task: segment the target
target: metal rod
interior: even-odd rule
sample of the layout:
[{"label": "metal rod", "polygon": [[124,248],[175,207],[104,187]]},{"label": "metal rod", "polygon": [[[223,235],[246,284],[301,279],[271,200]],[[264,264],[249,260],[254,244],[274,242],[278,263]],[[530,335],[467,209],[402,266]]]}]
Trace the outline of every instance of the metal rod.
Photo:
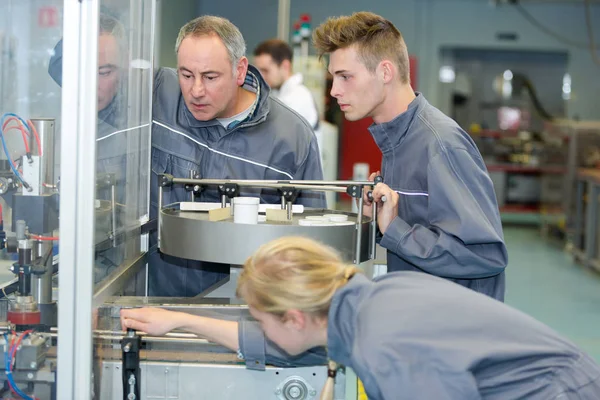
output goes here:
[{"label": "metal rod", "polygon": [[111,186],[111,206],[112,228],[112,232],[111,232],[113,248],[117,246],[116,235],[117,226],[116,205],[116,187],[113,182]]},{"label": "metal rod", "polygon": [[[35,301],[39,304],[52,304],[52,286],[53,264],[53,258],[51,253],[45,264],[45,272],[40,276],[35,276],[33,294]],[[45,257],[47,253],[53,249],[53,242],[49,241],[38,241],[37,246],[37,257]],[[44,236],[52,236],[52,233],[45,233]]]},{"label": "metal rod", "polygon": [[370,251],[371,255],[370,259],[374,260],[376,256],[376,244],[377,222],[377,205],[374,200],[372,203],[372,210],[371,233],[371,247]]},{"label": "metal rod", "polygon": [[[189,174],[190,179],[194,179],[197,174],[196,171],[190,169]],[[193,188],[192,186],[192,190],[190,192],[191,202],[195,202],[194,186]]]},{"label": "metal rod", "polygon": [[[199,337],[192,333],[176,332],[170,332],[162,336],[151,336],[144,332],[138,331],[137,334],[141,336],[142,341],[150,343],[155,342],[184,343],[207,344],[215,344],[215,343]],[[126,333],[122,331],[98,330],[93,331],[94,338],[104,340],[120,340],[126,337]],[[50,336],[53,337],[58,337],[58,329],[52,326]],[[0,327],[0,331],[6,331],[7,327],[5,326]]]},{"label": "metal rod", "polygon": [[[296,182],[295,184],[289,183],[282,183],[266,181],[229,181],[226,183],[234,183],[242,187],[274,188],[295,188],[299,186]],[[195,185],[219,185],[223,183],[222,181],[214,180],[197,180],[181,178],[176,178],[172,180],[174,184]],[[301,184],[303,190],[331,191],[338,192],[346,192],[346,187],[342,186],[322,185],[311,185]]]},{"label": "metal rod", "polygon": [[227,204],[227,197],[226,195],[222,195],[221,198],[221,208],[226,208]]},{"label": "metal rod", "polygon": [[242,186],[266,184],[276,184],[299,185],[317,185],[338,186],[361,185],[373,185],[374,181],[352,181],[348,180],[336,181],[302,180],[243,180],[221,179],[196,179],[192,180],[184,178],[173,178],[173,184],[188,184],[211,185],[218,185],[228,183],[237,184]]},{"label": "metal rod", "polygon": [[158,204],[158,213],[157,217],[158,221],[157,225],[158,225],[157,229],[158,233],[158,247],[160,250],[161,234],[160,224],[161,222],[161,211],[163,207],[163,188],[159,183]]},{"label": "metal rod", "polygon": [[355,262],[358,265],[360,262],[360,258],[362,243],[362,228],[363,206],[364,205],[363,190],[364,189],[361,185],[360,190],[360,195],[358,205],[357,222],[356,226],[357,232]]},{"label": "metal rod", "polygon": [[287,218],[290,222],[292,219],[292,214],[293,216],[292,207],[292,202],[287,202],[286,205],[287,214]]},{"label": "metal rod", "polygon": [[281,209],[285,209],[286,208],[286,204],[287,202],[285,198],[285,196],[281,196]]}]

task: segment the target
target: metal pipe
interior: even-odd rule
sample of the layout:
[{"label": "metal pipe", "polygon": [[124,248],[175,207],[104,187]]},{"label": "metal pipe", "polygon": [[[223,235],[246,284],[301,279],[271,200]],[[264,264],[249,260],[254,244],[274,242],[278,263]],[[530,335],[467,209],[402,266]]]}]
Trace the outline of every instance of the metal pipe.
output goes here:
[{"label": "metal pipe", "polygon": [[160,226],[161,218],[161,212],[163,204],[163,188],[159,183],[158,194],[158,211],[157,220],[158,218],[157,226],[158,234],[157,232],[158,238],[158,247],[160,250],[161,232]]},{"label": "metal pipe", "polygon": [[40,171],[39,194],[45,194],[51,191],[45,187],[43,183],[54,184],[54,146],[55,124],[55,120],[51,118],[39,118],[37,119],[30,119],[38,135],[41,148],[39,148],[35,133],[30,136],[30,148],[33,155],[41,156],[39,165]]},{"label": "metal pipe", "polygon": [[355,260],[354,264],[360,264],[360,258],[362,243],[362,225],[363,209],[364,201],[363,192],[363,188],[364,187],[360,186],[360,194],[358,208],[357,219],[356,230],[357,228],[356,247]]},{"label": "metal pipe", "polygon": [[371,233],[371,247],[370,251],[371,255],[371,259],[374,260],[376,256],[376,244],[377,222],[377,205],[373,200],[372,203],[372,210]]},{"label": "metal pipe", "polygon": [[246,186],[265,184],[277,184],[300,185],[327,185],[331,186],[368,185],[373,185],[374,181],[351,181],[347,180],[337,181],[302,180],[245,180],[223,179],[196,179],[192,180],[184,178],[173,178],[173,184],[191,184],[218,185],[228,183],[236,184]]},{"label": "metal pipe", "polygon": [[[298,184],[273,182],[267,181],[254,181],[250,182],[240,181],[238,182],[230,182],[242,187],[274,188],[294,188],[298,187]],[[216,180],[197,180],[181,178],[172,179],[174,184],[194,185],[219,185],[223,182]],[[346,187],[341,186],[323,185],[306,185],[304,184],[299,186],[301,186],[303,190],[333,191],[336,192],[346,192]]]},{"label": "metal pipe", "polygon": [[[43,275],[35,276],[32,282],[32,294],[35,301],[39,304],[52,304],[52,284],[53,262],[52,253],[45,262],[45,271]],[[49,241],[37,241],[37,257],[45,257],[50,252],[52,252],[53,246],[53,242]],[[44,236],[52,236],[52,233],[45,233]]]},{"label": "metal pipe", "polygon": [[[172,332],[168,333],[163,336],[151,336],[144,332],[139,331],[137,332],[143,342],[152,343],[179,343],[202,344],[212,344],[216,345],[215,343],[199,337],[190,333],[184,333]],[[121,331],[99,330],[94,330],[93,335],[94,338],[104,340],[121,340],[127,336],[127,333]],[[58,329],[55,327],[51,327],[49,336],[54,337],[58,337]],[[0,331],[6,331],[7,327],[5,326],[0,327]]]},{"label": "metal pipe", "polygon": [[111,205],[112,231],[111,235],[113,244],[112,242],[113,247],[117,246],[116,236],[117,226],[116,203],[116,188],[114,184],[114,182],[111,186]]}]

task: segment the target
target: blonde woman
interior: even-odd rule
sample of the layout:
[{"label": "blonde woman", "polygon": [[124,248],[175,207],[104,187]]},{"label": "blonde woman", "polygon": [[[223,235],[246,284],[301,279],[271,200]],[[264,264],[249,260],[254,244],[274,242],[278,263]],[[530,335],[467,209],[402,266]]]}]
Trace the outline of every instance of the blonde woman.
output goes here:
[{"label": "blonde woman", "polygon": [[[329,376],[334,377],[337,363],[352,368],[363,382],[370,400],[387,399],[461,399],[600,399],[600,367],[578,348],[538,321],[502,303],[443,279],[422,273],[406,271],[388,274],[372,282],[354,267],[343,263],[335,251],[307,238],[288,237],[276,240],[263,246],[246,262],[238,283],[238,292],[248,303],[250,312],[260,323],[267,337],[292,357],[319,346],[327,346],[330,361]],[[121,311],[122,326],[160,335],[174,329],[190,331],[234,350],[239,349],[237,322],[216,320],[158,309],[131,309]],[[328,379],[322,399],[332,399],[333,379]]]}]

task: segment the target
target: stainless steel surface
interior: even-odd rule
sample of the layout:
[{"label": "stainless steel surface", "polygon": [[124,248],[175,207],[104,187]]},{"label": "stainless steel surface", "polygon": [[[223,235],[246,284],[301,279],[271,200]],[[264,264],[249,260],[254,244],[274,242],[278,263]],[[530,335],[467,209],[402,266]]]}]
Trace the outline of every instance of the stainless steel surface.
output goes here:
[{"label": "stainless steel surface", "polygon": [[[242,265],[257,248],[270,241],[285,236],[303,236],[312,238],[337,249],[345,260],[353,262],[356,258],[358,263],[369,259],[369,241],[363,241],[358,249],[356,245],[357,232],[368,238],[369,219],[363,218],[360,228],[356,230],[356,225],[300,226],[297,221],[311,215],[323,215],[333,211],[321,209],[306,211],[302,214],[293,214],[291,222],[260,222],[256,225],[234,224],[232,218],[219,222],[208,221],[208,213],[198,212],[185,212],[169,208],[160,210],[160,249],[163,253],[188,259]],[[349,216],[349,221],[358,221],[355,213],[341,213]]]},{"label": "stainless steel surface", "polygon": [[[46,188],[44,184],[55,184],[54,173],[54,155],[55,133],[55,119],[51,118],[39,118],[37,119],[30,119],[37,132],[40,140],[42,157],[40,165],[40,171],[39,194],[46,194],[51,193],[51,188]],[[34,135],[32,134],[30,138],[30,147],[33,155],[40,155],[40,150]]]},{"label": "stainless steel surface", "polygon": [[38,196],[42,194],[43,185],[42,184],[42,177],[44,173],[42,165],[42,159],[38,156],[32,156],[31,159],[23,156],[22,169],[22,176],[28,187],[23,186],[22,192],[23,196]]},{"label": "stainless steel surface", "polygon": [[[256,399],[316,400],[327,377],[325,366],[293,368],[280,368],[268,367],[266,371],[251,371],[240,365],[228,365],[222,364],[148,361],[144,361],[140,363],[141,379],[141,400],[150,400],[218,399],[223,400]],[[100,400],[112,400],[123,399],[121,361],[104,361],[100,368],[101,390]],[[294,389],[290,382],[301,382],[309,389],[306,393],[306,397],[281,397],[284,385],[287,389]],[[346,375],[341,370],[336,377],[335,400],[345,400]],[[289,390],[291,396],[299,392],[295,390]]]},{"label": "stainless steel surface", "polygon": [[146,258],[148,253],[144,253],[129,262],[130,263],[125,262],[108,276],[98,285],[94,291],[92,306],[96,308],[102,305],[109,297],[120,293],[146,262]]},{"label": "stainless steel surface", "polygon": [[[32,277],[32,292],[35,300],[40,304],[48,304],[52,303],[52,286],[53,264],[53,257],[51,254],[45,265],[46,270],[44,274],[39,276],[34,274]],[[42,258],[46,256],[47,253],[53,249],[53,241],[37,241],[37,256]],[[52,236],[52,233],[45,233],[44,236]]]},{"label": "stainless steel surface", "polygon": [[[28,239],[18,240],[18,249],[21,250],[33,249],[33,247],[32,240]],[[33,257],[33,253],[31,256]]]}]

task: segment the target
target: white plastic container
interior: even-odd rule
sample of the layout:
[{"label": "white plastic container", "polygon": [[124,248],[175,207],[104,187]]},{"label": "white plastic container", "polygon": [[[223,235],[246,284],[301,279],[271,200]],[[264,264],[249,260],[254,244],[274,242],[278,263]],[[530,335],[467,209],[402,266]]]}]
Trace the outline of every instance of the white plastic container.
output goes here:
[{"label": "white plastic container", "polygon": [[233,199],[234,209],[234,223],[247,224],[258,224],[258,214],[260,199],[253,197],[236,197]]},{"label": "white plastic container", "polygon": [[330,221],[335,222],[344,222],[348,221],[348,216],[344,214],[326,214],[322,217],[325,217],[329,219]]}]

